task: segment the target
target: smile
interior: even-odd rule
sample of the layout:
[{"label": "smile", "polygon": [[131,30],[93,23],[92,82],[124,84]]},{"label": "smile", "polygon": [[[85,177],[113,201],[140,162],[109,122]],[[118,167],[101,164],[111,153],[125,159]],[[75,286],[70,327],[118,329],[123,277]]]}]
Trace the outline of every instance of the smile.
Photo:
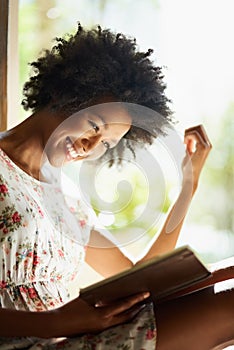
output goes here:
[{"label": "smile", "polygon": [[80,156],[76,151],[70,138],[68,137],[66,137],[66,147],[67,153],[69,157],[70,158],[74,159],[78,157],[80,157]]}]

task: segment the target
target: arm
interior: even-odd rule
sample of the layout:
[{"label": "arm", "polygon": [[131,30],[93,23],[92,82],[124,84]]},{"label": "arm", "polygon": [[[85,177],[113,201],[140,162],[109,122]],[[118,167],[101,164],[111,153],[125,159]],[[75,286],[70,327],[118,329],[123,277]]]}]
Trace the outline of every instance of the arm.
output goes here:
[{"label": "arm", "polygon": [[93,269],[104,277],[109,277],[118,273],[124,270],[131,268],[133,264],[130,259],[127,258],[116,245],[99,233],[99,232],[92,230],[89,243],[87,247],[85,260]]},{"label": "arm", "polygon": [[166,253],[175,248],[182,226],[190,204],[198,185],[199,178],[206,159],[212,147],[203,127],[202,126],[198,126],[185,130],[185,142],[187,150],[187,153],[182,165],[183,169],[183,180],[181,192],[177,200],[171,210],[167,218],[159,236],[149,251],[143,259],[138,262],[139,263],[158,255]]},{"label": "arm", "polygon": [[[185,135],[185,142],[187,149],[187,155],[186,155],[182,165],[183,169],[183,179],[182,188],[177,200],[169,213],[159,236],[145,257],[138,262],[139,263],[158,255],[165,253],[171,250],[175,247],[187,212],[189,208],[190,203],[197,188],[200,174],[206,159],[211,149],[211,145],[205,132],[202,126],[198,126],[186,130]],[[86,261],[91,266],[99,273],[105,277],[108,277],[124,270],[132,267],[133,265],[131,261],[123,255],[121,251],[97,232],[92,232],[91,239],[87,249]],[[91,244],[94,239],[95,244]],[[99,247],[107,247],[105,248],[97,248]]]},{"label": "arm", "polygon": [[[93,230],[91,233],[91,238],[86,251],[86,262],[97,272],[106,278],[116,274],[133,266],[133,263],[121,252],[119,248],[109,241],[98,232]],[[185,182],[179,196],[168,215],[160,234],[151,248],[148,252],[137,264],[161,254],[168,252],[174,248],[178,239],[182,226],[194,192],[191,194],[191,185]]]},{"label": "arm", "polygon": [[137,304],[149,297],[149,293],[140,293],[109,305],[96,307],[89,305],[80,298],[76,298],[67,304],[55,310],[39,312],[21,311],[0,308],[0,337],[22,337],[33,336],[41,338],[48,338],[68,336],[72,336],[85,333],[91,333],[104,330],[115,325],[126,322],[133,318],[142,308],[143,306]]},{"label": "arm", "polygon": [[52,333],[53,316],[52,312],[38,312],[22,311],[0,308],[0,325],[1,323],[0,332],[0,336],[9,337],[20,337],[33,336],[43,338],[49,337]]}]

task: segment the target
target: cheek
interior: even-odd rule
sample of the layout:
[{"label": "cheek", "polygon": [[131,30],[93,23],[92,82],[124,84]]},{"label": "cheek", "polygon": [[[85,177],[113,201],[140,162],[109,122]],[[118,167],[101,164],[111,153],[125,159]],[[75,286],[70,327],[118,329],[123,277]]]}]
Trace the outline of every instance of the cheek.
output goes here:
[{"label": "cheek", "polygon": [[101,157],[106,151],[106,150],[102,144],[98,145],[100,146],[95,147],[95,148],[91,154],[85,159],[89,160],[95,160]]}]

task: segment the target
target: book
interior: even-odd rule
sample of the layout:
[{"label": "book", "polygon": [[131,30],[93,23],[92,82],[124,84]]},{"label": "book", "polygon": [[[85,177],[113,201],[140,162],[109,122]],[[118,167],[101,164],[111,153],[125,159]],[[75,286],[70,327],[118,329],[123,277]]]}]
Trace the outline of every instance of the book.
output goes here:
[{"label": "book", "polygon": [[80,290],[80,297],[90,304],[94,305],[100,301],[105,304],[140,292],[150,292],[150,296],[149,300],[161,301],[174,296],[185,294],[197,288],[198,289],[200,284],[202,289],[203,284],[208,285],[211,283],[213,276],[212,274],[201,261],[189,246],[183,246],[168,253],[136,265],[130,269],[122,272]]}]

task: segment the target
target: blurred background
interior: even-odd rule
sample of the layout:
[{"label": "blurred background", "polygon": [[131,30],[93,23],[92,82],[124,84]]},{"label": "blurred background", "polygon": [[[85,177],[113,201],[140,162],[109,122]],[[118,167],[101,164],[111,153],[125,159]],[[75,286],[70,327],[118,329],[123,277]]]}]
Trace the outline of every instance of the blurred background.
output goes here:
[{"label": "blurred background", "polygon": [[[77,20],[86,28],[97,24],[136,38],[140,50],[155,49],[152,57],[156,65],[162,66],[167,86],[167,95],[172,101],[171,107],[174,112],[174,117],[178,122],[175,126],[182,141],[184,129],[197,124],[203,124],[213,145],[213,147],[201,176],[200,184],[188,214],[178,245],[190,244],[206,263],[212,263],[234,255],[234,211],[233,207],[234,195],[234,70],[233,66],[234,58],[233,38],[234,28],[233,14],[234,10],[234,0],[82,0],[19,0],[19,92],[31,71],[28,63],[37,58],[42,48],[50,48],[53,44],[52,39],[77,30]],[[144,173],[134,166],[126,166],[122,170],[103,168],[98,173],[96,179],[99,193],[112,203],[116,195],[116,185],[118,189],[117,196],[125,196],[125,186],[118,187],[120,181],[127,181],[136,191],[123,211],[117,215],[111,212],[111,205],[107,216],[98,207],[97,198],[91,198],[98,216],[103,225],[114,233],[118,239],[133,232],[147,233],[130,247],[131,254],[137,256],[157,234],[169,208],[176,197],[179,179],[176,170],[171,170],[169,161],[164,163],[166,189],[162,201],[156,200],[151,209],[158,212],[160,218],[150,229],[146,217],[140,222],[136,219],[142,206],[147,205],[149,187]],[[18,121],[23,119],[28,115],[19,107]],[[159,155],[160,145],[156,143],[150,150]],[[131,225],[125,226],[130,217]],[[18,102],[23,97],[19,93]],[[155,187],[159,183],[155,178]]]}]

